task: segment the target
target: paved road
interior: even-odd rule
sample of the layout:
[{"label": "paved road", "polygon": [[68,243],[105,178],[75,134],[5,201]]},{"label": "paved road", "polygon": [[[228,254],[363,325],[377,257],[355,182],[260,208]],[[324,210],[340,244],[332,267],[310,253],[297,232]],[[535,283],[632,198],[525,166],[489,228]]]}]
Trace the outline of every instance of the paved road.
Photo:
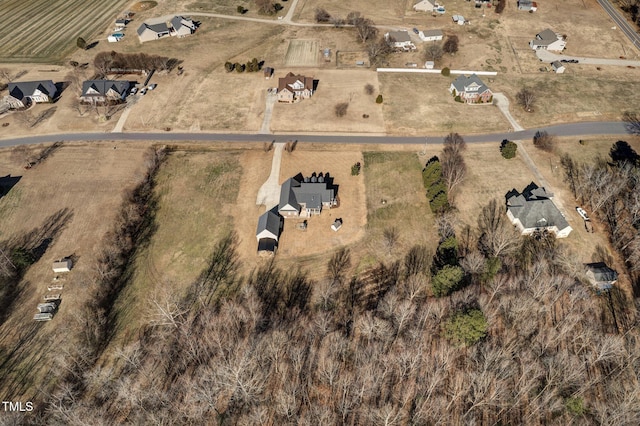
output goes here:
[{"label": "paved road", "polygon": [[[270,135],[251,133],[190,133],[166,132],[156,133],[150,132],[106,133],[94,132],[92,133],[64,133],[0,139],[0,147],[4,147],[62,141],[72,142],[77,141],[155,141],[178,142],[182,141],[199,142],[261,142],[268,141],[285,142],[289,140],[295,140],[299,142],[373,144],[426,144],[441,144],[444,135],[414,136],[382,136],[322,134],[276,134]],[[628,135],[625,122],[581,122],[536,128],[520,131],[495,133],[480,135],[463,135],[467,143],[499,142],[505,139],[514,140],[518,139],[522,140],[531,139],[537,130],[545,130],[551,134],[558,136],[617,135]]]},{"label": "paved road", "polygon": [[629,23],[608,0],[598,0],[598,2],[603,8],[610,16],[624,34],[629,38],[632,43],[636,48],[640,49],[640,36],[634,28]]},{"label": "paved road", "polygon": [[[640,67],[640,61],[630,60],[597,58],[574,56],[556,54],[544,49],[540,49],[535,51],[537,56],[542,62],[550,63],[556,60],[560,60],[565,59],[565,60],[574,59],[578,60],[580,64],[607,65]],[[571,66],[571,64],[567,64],[567,66]]]}]

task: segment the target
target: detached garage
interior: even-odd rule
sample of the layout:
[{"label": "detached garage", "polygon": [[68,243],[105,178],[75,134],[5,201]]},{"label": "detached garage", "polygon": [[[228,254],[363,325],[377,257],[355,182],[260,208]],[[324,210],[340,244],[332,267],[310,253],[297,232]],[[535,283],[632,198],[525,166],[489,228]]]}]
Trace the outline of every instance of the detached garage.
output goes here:
[{"label": "detached garage", "polygon": [[63,260],[58,260],[53,262],[53,272],[56,273],[60,273],[69,272],[72,268],[73,264],[71,260],[72,259],[61,259]]}]

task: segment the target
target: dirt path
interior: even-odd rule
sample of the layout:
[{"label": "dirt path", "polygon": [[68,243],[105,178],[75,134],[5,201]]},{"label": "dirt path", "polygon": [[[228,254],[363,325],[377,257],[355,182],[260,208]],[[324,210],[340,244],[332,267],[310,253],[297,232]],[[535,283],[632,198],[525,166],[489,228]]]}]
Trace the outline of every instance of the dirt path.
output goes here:
[{"label": "dirt path", "polygon": [[273,107],[277,98],[276,92],[271,90],[270,89],[266,97],[266,103],[263,121],[259,134],[271,134],[270,127],[271,119],[272,117]]},{"label": "dirt path", "polygon": [[274,146],[274,150],[270,175],[266,182],[261,186],[258,192],[256,203],[258,205],[264,205],[267,211],[279,204],[280,190],[279,180],[282,155],[285,144],[283,143],[276,143]]}]

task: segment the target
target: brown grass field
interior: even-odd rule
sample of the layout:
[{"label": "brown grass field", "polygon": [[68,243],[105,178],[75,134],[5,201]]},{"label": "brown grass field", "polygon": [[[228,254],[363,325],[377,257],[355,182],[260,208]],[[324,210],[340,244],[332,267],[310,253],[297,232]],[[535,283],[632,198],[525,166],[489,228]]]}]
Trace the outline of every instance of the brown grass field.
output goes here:
[{"label": "brown grass field", "polygon": [[291,40],[290,39],[285,58],[285,65],[289,67],[312,66],[317,65],[320,53],[317,40]]},{"label": "brown grass field", "polygon": [[[19,296],[13,305],[12,314],[0,328],[0,346],[11,349],[0,351],[0,363],[4,362],[13,349],[11,364],[3,365],[4,371],[11,371],[0,384],[0,393],[16,398],[33,396],[39,384],[45,382],[45,376],[54,366],[54,357],[64,357],[64,343],[74,320],[75,310],[84,303],[87,297],[83,283],[94,266],[102,238],[111,227],[122,200],[123,191],[135,185],[141,177],[143,150],[140,145],[117,144],[117,150],[112,143],[65,144],[44,162],[29,170],[22,169],[22,163],[15,160],[10,149],[0,150],[0,166],[6,174],[23,177],[5,197],[0,198],[0,241],[11,240],[38,228],[42,238],[53,238],[39,261],[30,267],[21,283]],[[54,276],[51,266],[54,259],[73,254],[77,259],[74,269],[64,277],[61,306],[54,320],[48,323],[35,323],[32,318]],[[43,230],[52,225],[60,230]],[[55,214],[61,215],[59,220],[51,220]]]}]

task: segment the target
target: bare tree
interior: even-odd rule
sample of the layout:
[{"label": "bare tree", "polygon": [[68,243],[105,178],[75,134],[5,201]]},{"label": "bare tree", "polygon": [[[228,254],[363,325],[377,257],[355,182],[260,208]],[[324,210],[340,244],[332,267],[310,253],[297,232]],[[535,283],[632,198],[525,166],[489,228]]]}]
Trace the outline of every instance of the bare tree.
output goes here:
[{"label": "bare tree", "polygon": [[358,17],[355,21],[354,25],[358,36],[362,43],[365,43],[370,40],[376,37],[378,33],[378,29],[375,27],[375,23],[371,20],[363,17]]},{"label": "bare tree", "polygon": [[346,21],[349,25],[351,25],[355,26],[358,22],[361,17],[361,13],[357,11],[352,11],[347,14]]},{"label": "bare tree", "polygon": [[351,256],[350,251],[347,247],[343,247],[336,251],[331,258],[327,266],[327,272],[330,279],[334,282],[342,282],[344,275],[345,270],[349,268],[351,264]]},{"label": "bare tree", "polygon": [[275,12],[274,7],[272,0],[256,0],[256,5],[258,8],[259,13],[266,14],[272,14]]},{"label": "bare tree", "polygon": [[344,117],[347,113],[348,108],[350,103],[346,102],[342,102],[335,105],[335,115],[338,117]]},{"label": "bare tree", "polygon": [[640,135],[640,117],[637,112],[632,112],[628,111],[623,113],[623,117],[622,118],[625,123],[626,128],[629,133],[635,135]]},{"label": "bare tree", "polygon": [[555,149],[556,143],[555,137],[549,134],[545,131],[537,131],[533,138],[533,142],[534,146],[544,151],[550,152]]},{"label": "bare tree", "polygon": [[536,100],[536,96],[534,91],[532,89],[524,87],[516,94],[516,98],[519,105],[523,107],[527,112],[531,112],[534,104]]},{"label": "bare tree", "polygon": [[426,47],[424,51],[424,55],[427,60],[435,62],[442,58],[444,52],[442,46],[437,43],[429,43]]},{"label": "bare tree", "polygon": [[374,86],[371,84],[366,84],[364,88],[366,94],[369,95],[373,95],[375,90]]},{"label": "bare tree", "polygon": [[483,207],[478,219],[478,229],[480,233],[480,237],[478,243],[480,248],[487,256],[494,257],[512,253],[518,247],[518,236],[511,225],[507,220],[504,207],[499,203],[497,199],[491,199],[488,204]]},{"label": "bare tree", "polygon": [[331,18],[331,16],[325,9],[321,8],[317,8],[315,11],[315,18],[316,22],[322,23],[323,22],[328,22]]},{"label": "bare tree", "polygon": [[391,227],[389,228],[385,228],[383,232],[383,239],[384,245],[387,250],[390,256],[397,243],[399,239],[399,233],[396,227]]},{"label": "bare tree", "polygon": [[451,153],[456,154],[461,154],[466,148],[466,142],[460,134],[456,133],[449,133],[444,139],[444,154],[447,155]]},{"label": "bare tree", "polygon": [[370,62],[372,65],[376,65],[384,63],[388,56],[392,52],[392,48],[388,42],[382,37],[380,37],[376,40],[370,40],[367,44],[367,50]]},{"label": "bare tree", "polygon": [[449,35],[443,45],[443,51],[451,55],[455,54],[458,50],[459,44],[459,39],[457,35]]}]

